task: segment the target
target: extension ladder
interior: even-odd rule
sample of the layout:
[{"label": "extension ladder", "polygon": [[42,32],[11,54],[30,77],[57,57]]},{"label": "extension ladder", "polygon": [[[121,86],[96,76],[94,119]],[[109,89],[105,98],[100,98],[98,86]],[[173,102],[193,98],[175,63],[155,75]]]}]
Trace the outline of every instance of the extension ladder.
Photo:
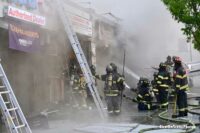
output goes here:
[{"label": "extension ladder", "polygon": [[73,29],[72,25],[67,15],[63,5],[64,5],[64,2],[61,0],[56,0],[57,7],[60,18],[64,26],[65,31],[70,41],[72,47],[76,56],[82,71],[84,76],[86,80],[87,85],[93,97],[95,103],[99,112],[100,116],[103,118],[105,118],[107,115],[104,108],[102,101],[96,88],[94,79],[87,61],[82,49],[79,41],[76,34]]},{"label": "extension ladder", "polygon": [[0,107],[2,115],[2,117],[5,123],[7,128],[10,132],[11,133],[32,133],[32,132],[21,109],[16,98],[14,93],[9,82],[1,64],[0,65],[0,72],[1,84],[2,84],[0,87]]}]

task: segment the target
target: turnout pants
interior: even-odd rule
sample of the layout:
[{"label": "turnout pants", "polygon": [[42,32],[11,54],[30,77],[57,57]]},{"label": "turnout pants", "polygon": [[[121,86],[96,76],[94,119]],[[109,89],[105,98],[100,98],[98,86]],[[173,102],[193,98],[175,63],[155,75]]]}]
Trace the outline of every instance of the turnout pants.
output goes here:
[{"label": "turnout pants", "polygon": [[138,110],[141,111],[149,110],[153,110],[157,109],[157,106],[151,105],[153,104],[140,102],[138,104]]},{"label": "turnout pants", "polygon": [[160,87],[159,88],[159,96],[160,106],[162,109],[166,109],[168,106],[168,88]]},{"label": "turnout pants", "polygon": [[188,113],[187,106],[188,106],[187,103],[187,95],[185,91],[181,90],[177,92],[177,104],[179,112],[179,116],[187,116],[187,111]]},{"label": "turnout pants", "polygon": [[77,107],[87,107],[87,100],[86,102],[87,95],[86,90],[75,90],[77,91],[73,91],[73,96],[74,106]]},{"label": "turnout pants", "polygon": [[153,90],[153,91],[155,95],[156,101],[159,102],[159,93],[158,89],[154,87]]},{"label": "turnout pants", "polygon": [[120,111],[120,104],[121,100],[120,96],[106,96],[106,101],[107,105],[108,113],[114,113],[112,112],[119,113]]}]

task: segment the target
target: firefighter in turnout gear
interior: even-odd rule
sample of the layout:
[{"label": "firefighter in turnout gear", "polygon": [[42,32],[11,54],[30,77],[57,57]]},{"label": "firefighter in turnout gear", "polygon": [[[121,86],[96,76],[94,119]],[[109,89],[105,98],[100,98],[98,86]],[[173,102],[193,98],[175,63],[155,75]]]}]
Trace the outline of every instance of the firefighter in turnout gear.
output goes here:
[{"label": "firefighter in turnout gear", "polygon": [[124,80],[124,75],[122,75],[119,73],[118,72],[117,67],[114,63],[110,63],[111,67],[112,65],[113,70],[113,74],[117,76],[118,76],[118,77],[121,81],[122,82],[118,82],[117,86],[119,90],[123,90],[121,92],[123,91],[125,87],[124,82],[125,78]]},{"label": "firefighter in turnout gear", "polygon": [[123,78],[122,78],[116,74],[113,73],[113,69],[111,65],[108,65],[106,68],[106,74],[104,75],[96,75],[96,78],[100,80],[105,81],[104,90],[104,92],[106,100],[107,105],[108,113],[120,113],[121,109],[120,111],[120,96],[121,92],[119,91],[122,91],[121,88],[118,87],[118,84],[123,84]]},{"label": "firefighter in turnout gear", "polygon": [[151,82],[152,88],[156,98],[156,100],[159,104],[160,101],[159,100],[159,94],[157,82],[158,78],[158,73],[156,72],[154,72],[153,76],[153,80]]},{"label": "firefighter in turnout gear", "polygon": [[118,90],[120,90],[120,95],[119,93],[120,97],[120,113],[121,111],[122,101],[123,95],[123,91],[125,88],[125,84],[124,80],[125,82],[124,75],[122,75],[119,73],[118,72],[117,67],[114,63],[110,63],[111,67],[112,65],[113,70],[113,74],[118,77],[119,81],[120,80],[122,81],[118,82],[117,83]]},{"label": "firefighter in turnout gear", "polygon": [[140,78],[138,85],[139,85],[138,88],[138,94],[136,99],[138,102],[138,110],[142,111],[147,110],[152,110],[157,109],[157,106],[156,105],[152,105],[153,95],[151,91],[150,90],[150,83],[148,79],[146,78]]},{"label": "firefighter in turnout gear", "polygon": [[186,70],[183,68],[181,59],[179,58],[181,57],[175,57],[174,63],[175,63],[174,69],[176,73],[174,77],[175,77],[174,82],[175,89],[177,97],[177,104],[179,112],[179,117],[186,116],[187,116],[188,111],[187,106],[188,106],[187,103],[187,95],[186,91],[189,90],[188,81],[186,73]]},{"label": "firefighter in turnout gear", "polygon": [[74,78],[73,93],[75,95],[75,99],[74,100],[76,103],[75,102],[76,106],[76,107],[81,108],[85,108],[89,107],[87,105],[86,98],[87,100],[87,86],[84,75],[83,74],[81,70],[79,69],[78,73]]},{"label": "firefighter in turnout gear", "polygon": [[166,69],[166,64],[164,63],[160,63],[159,67],[159,71],[157,77],[157,84],[159,95],[160,106],[162,109],[166,109],[168,106],[168,93],[171,82],[171,79],[170,74]]}]

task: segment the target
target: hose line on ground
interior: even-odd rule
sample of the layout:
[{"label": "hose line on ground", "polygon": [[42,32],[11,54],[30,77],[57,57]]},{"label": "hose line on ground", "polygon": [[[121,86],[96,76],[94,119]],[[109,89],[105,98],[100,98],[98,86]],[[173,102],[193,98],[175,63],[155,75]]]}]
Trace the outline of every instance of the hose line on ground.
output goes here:
[{"label": "hose line on ground", "polygon": [[[192,127],[187,129],[184,131],[179,133],[191,133],[195,131],[196,127],[196,125],[200,125],[200,123],[195,123],[189,120],[181,119],[182,118],[177,119],[171,118],[170,117],[166,115],[169,112],[166,110],[158,114],[158,116],[160,119],[176,123],[185,124],[188,126]],[[199,109],[200,109],[200,106],[198,105],[188,104],[188,106],[192,106],[193,107],[189,109],[188,112],[192,114],[199,115],[200,117],[200,113],[194,111],[194,110]],[[148,131],[157,130],[162,130],[162,128],[156,127],[152,128],[148,128],[140,130],[139,133],[143,133]],[[191,98],[187,98],[190,99],[200,99],[200,97],[189,97]],[[163,128],[166,129],[168,128]],[[170,129],[169,127],[168,129]]]},{"label": "hose line on ground", "polygon": [[[188,129],[185,129],[187,130],[179,133],[191,133],[195,131],[196,127],[194,123],[190,121],[183,119],[177,119],[169,118],[166,114],[168,113],[167,109],[166,111],[164,111],[158,114],[158,116],[160,119],[169,121],[177,123],[186,124],[188,124],[186,125],[192,127]],[[143,133],[148,131],[157,130],[163,130],[161,129],[163,128],[156,127],[152,128],[148,128],[140,130],[139,133]],[[164,128],[163,129],[167,129],[168,128]],[[170,129],[169,127],[168,129]]]}]

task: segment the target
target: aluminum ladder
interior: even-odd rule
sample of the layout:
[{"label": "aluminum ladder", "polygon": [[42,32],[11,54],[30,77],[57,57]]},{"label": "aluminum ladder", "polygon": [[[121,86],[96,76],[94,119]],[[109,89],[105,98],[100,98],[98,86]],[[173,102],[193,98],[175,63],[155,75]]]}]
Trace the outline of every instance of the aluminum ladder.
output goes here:
[{"label": "aluminum ladder", "polygon": [[80,43],[76,34],[73,29],[72,25],[67,15],[63,5],[64,5],[64,2],[61,0],[56,0],[56,4],[59,15],[60,18],[64,26],[64,29],[70,41],[70,42],[75,54],[80,66],[84,76],[86,80],[87,85],[93,97],[94,101],[96,105],[100,115],[102,119],[106,118],[107,114],[105,111],[102,101],[98,92],[96,88],[94,79],[87,61],[82,49]]},{"label": "aluminum ladder", "polygon": [[0,87],[0,108],[3,116],[2,117],[8,130],[11,132],[9,133],[32,133],[32,132],[21,109],[16,98],[14,93],[9,82],[1,64],[0,65],[0,72],[1,84],[2,84]]}]

